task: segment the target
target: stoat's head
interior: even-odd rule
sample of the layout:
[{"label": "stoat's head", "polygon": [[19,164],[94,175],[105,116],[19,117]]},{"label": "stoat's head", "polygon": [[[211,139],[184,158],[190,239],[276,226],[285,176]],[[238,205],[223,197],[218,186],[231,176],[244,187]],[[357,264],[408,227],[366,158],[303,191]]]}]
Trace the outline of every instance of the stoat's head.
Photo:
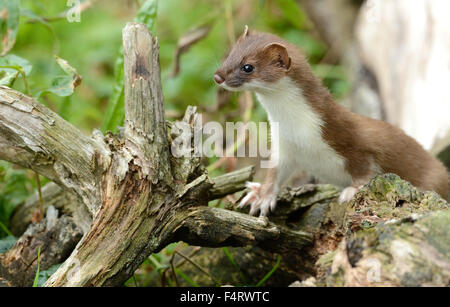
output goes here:
[{"label": "stoat's head", "polygon": [[276,36],[271,34],[254,32],[250,32],[246,26],[244,32],[238,40],[228,56],[221,66],[216,72],[214,76],[215,82],[227,90],[236,91],[248,90],[253,91],[257,91],[267,87],[271,83],[279,80],[286,76],[291,67],[291,59],[285,42]]}]

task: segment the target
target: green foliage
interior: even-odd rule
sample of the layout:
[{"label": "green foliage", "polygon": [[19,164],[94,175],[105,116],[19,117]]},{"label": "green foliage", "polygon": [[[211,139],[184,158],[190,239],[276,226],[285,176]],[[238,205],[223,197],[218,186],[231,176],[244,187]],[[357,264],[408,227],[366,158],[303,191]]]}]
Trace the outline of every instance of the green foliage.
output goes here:
[{"label": "green foliage", "polygon": [[195,287],[199,287],[199,285],[194,282],[189,276],[185,274],[180,270],[177,268],[175,268],[175,273],[182,277],[190,286]]},{"label": "green foliage", "polygon": [[20,17],[20,0],[0,0],[0,35],[2,38],[1,43],[1,50],[0,55],[5,56],[14,45],[16,40],[18,29]]},{"label": "green foliage", "polygon": [[156,22],[157,13],[158,1],[159,0],[146,0],[139,10],[138,9],[137,15],[135,19],[135,21],[140,22],[145,24],[150,31],[153,31],[154,26]]},{"label": "green foliage", "polygon": [[114,70],[114,78],[115,82],[111,96],[105,114],[101,127],[102,132],[111,131],[117,131],[117,127],[123,123],[124,115],[124,69],[123,52],[122,47],[118,57],[116,60]]},{"label": "green foliage", "polygon": [[25,77],[29,76],[32,69],[32,66],[29,61],[13,54],[9,54],[3,57],[0,57],[0,85],[5,85],[11,87],[19,76]]},{"label": "green foliage", "polygon": [[282,259],[280,255],[278,255],[277,258],[277,260],[275,264],[271,270],[256,284],[256,287],[262,286],[272,275],[277,269]]},{"label": "green foliage", "polygon": [[305,14],[301,11],[297,1],[291,0],[276,0],[276,2],[279,7],[282,11],[284,16],[291,24],[299,29],[305,28],[307,18],[306,18]]},{"label": "green foliage", "polygon": [[35,95],[38,98],[48,93],[52,93],[58,96],[63,97],[69,96],[73,94],[75,87],[78,86],[81,81],[81,77],[77,73],[76,69],[69,65],[67,61],[55,55],[55,58],[58,64],[61,68],[65,74],[63,75],[59,75],[55,76],[51,82],[51,86],[47,89],[39,92]]},{"label": "green foliage", "polygon": [[24,201],[29,196],[30,192],[29,184],[27,178],[25,170],[15,170],[10,164],[0,160],[0,222],[3,227],[0,227],[0,238],[6,236],[8,233],[7,229],[10,217],[15,207]]},{"label": "green foliage", "polygon": [[228,248],[224,247],[222,249],[226,255],[227,257],[233,265],[238,273],[239,273],[239,275],[243,284],[246,285],[248,284],[248,282],[244,275],[240,269],[239,265],[238,265],[234,259],[233,255],[229,252]]}]

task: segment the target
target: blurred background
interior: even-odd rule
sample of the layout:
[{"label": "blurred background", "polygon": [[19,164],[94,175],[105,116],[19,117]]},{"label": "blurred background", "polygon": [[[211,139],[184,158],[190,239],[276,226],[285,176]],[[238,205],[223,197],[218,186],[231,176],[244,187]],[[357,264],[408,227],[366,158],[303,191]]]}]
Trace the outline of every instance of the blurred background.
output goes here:
[{"label": "blurred background", "polygon": [[[159,39],[163,90],[167,119],[171,121],[181,118],[188,104],[197,106],[205,121],[213,120],[223,123],[230,121],[266,121],[266,114],[249,93],[230,93],[219,90],[211,78],[246,24],[252,29],[274,33],[295,44],[305,53],[316,75],[320,77],[338,101],[359,113],[388,121],[402,128],[445,162],[449,164],[450,95],[446,88],[450,79],[450,27],[445,12],[450,12],[449,1],[443,0],[370,1],[356,0],[146,0],[99,0],[81,1],[80,22],[69,22],[67,15],[74,17],[66,0],[0,0],[0,33],[1,37],[0,84],[6,85],[32,96],[89,135],[95,129],[117,132],[123,121],[123,79],[121,47],[121,32],[127,21],[144,22]],[[16,236],[9,231],[9,222],[15,208],[21,204],[36,190],[37,182],[33,172],[0,161],[0,238]],[[165,275],[171,258],[179,253],[181,243],[170,246],[160,253],[150,256],[127,284],[131,286],[174,285],[174,277]],[[251,164],[258,165],[257,159],[211,158],[203,162],[213,176]],[[193,278],[178,270],[179,279],[188,284],[195,285]],[[210,204],[216,206],[223,206],[236,200],[239,195]],[[226,144],[226,150],[233,150],[238,146],[245,146],[245,140],[237,140],[236,144]],[[257,170],[256,179],[260,181],[265,172]],[[40,176],[43,185],[48,181]]]}]

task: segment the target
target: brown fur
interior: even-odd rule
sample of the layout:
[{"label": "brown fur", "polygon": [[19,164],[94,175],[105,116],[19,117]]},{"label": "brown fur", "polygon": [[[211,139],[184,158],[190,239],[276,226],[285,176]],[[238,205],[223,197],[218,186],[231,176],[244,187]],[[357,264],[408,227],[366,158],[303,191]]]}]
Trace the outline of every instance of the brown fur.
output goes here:
[{"label": "brown fur", "polygon": [[[417,142],[399,129],[385,122],[369,118],[353,113],[344,107],[336,103],[328,90],[312,72],[307,61],[297,47],[272,34],[245,31],[217,73],[232,87],[237,87],[253,79],[257,79],[267,82],[275,82],[287,75],[298,84],[311,107],[318,113],[324,122],[322,137],[331,147],[345,159],[347,170],[353,178],[354,186],[358,186],[367,182],[375,172],[375,165],[381,166],[382,171],[396,174],[423,190],[433,190],[440,194],[443,198],[447,198],[449,183],[449,176],[444,165],[430,154]],[[245,74],[239,69],[246,64],[255,65],[255,71],[251,74]]]}]

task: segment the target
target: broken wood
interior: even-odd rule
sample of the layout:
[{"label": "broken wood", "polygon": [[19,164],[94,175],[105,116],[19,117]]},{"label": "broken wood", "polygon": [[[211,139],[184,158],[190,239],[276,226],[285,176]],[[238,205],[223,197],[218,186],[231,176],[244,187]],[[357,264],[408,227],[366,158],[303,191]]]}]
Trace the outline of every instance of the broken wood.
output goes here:
[{"label": "broken wood", "polygon": [[82,236],[82,231],[76,226],[71,217],[65,215],[58,218],[58,212],[52,207],[54,211],[54,215],[47,212],[47,217],[37,224],[31,224],[26,231],[15,244],[12,248],[5,253],[0,255],[0,276],[8,282],[9,286],[16,286],[27,287],[32,285],[36,273],[38,262],[38,252],[40,249],[40,255],[39,259],[40,271],[46,270],[53,265],[61,263],[68,257]]}]

